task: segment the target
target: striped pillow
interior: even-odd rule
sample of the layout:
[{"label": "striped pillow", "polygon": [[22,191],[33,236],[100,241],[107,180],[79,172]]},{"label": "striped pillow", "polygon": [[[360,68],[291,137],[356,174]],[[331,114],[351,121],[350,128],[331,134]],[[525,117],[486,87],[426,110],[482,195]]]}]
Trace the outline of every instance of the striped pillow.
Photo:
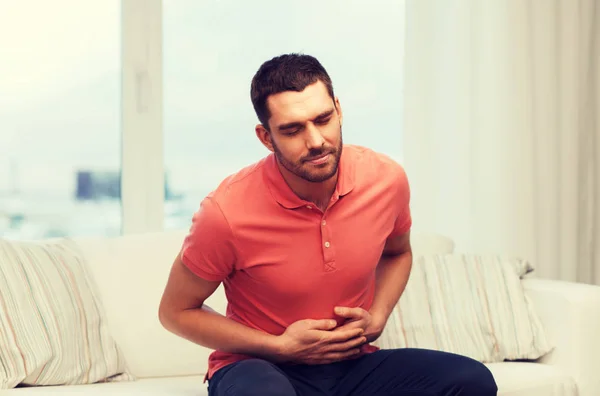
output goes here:
[{"label": "striped pillow", "polygon": [[73,242],[66,240],[51,242],[12,242],[0,240],[0,389],[14,388],[18,385],[60,385],[85,384],[106,381],[122,381],[135,379],[129,373],[122,354],[109,332],[98,293],[85,261]]},{"label": "striped pillow", "polygon": [[445,351],[467,356],[484,363],[523,359],[536,359],[549,352],[552,348],[542,325],[522,287],[520,277],[534,270],[528,261],[494,256],[458,254],[415,255],[412,271],[405,292],[391,314],[384,332],[375,344],[382,348],[421,348]]}]

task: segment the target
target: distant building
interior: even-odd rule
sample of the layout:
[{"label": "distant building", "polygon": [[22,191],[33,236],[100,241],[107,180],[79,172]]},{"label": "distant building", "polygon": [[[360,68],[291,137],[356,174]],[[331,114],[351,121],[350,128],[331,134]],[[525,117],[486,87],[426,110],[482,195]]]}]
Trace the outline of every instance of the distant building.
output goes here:
[{"label": "distant building", "polygon": [[112,199],[120,199],[121,195],[121,177],[120,172],[105,172],[83,171],[77,171],[77,179],[76,196],[77,200],[87,200]]},{"label": "distant building", "polygon": [[[114,171],[84,171],[82,170],[77,172],[76,195],[76,199],[80,201],[88,200],[121,199],[121,173]],[[166,200],[177,199],[181,198],[181,194],[175,194],[170,190],[168,182],[168,176],[165,175],[165,190],[164,192]]]}]

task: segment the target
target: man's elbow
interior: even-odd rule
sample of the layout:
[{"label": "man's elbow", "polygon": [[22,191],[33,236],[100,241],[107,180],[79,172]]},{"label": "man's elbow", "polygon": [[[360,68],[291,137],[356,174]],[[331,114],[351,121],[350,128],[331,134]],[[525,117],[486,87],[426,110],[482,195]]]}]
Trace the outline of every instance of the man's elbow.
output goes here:
[{"label": "man's elbow", "polygon": [[158,313],[158,317],[159,321],[164,328],[169,331],[172,331],[174,320],[174,314],[173,309],[163,302],[161,302],[159,306]]}]

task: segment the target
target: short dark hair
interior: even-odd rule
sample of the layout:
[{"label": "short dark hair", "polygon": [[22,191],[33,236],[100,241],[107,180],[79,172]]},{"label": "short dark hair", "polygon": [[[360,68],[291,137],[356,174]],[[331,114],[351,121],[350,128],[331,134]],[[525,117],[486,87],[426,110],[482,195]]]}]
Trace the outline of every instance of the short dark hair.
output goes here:
[{"label": "short dark hair", "polygon": [[304,54],[292,53],[278,56],[267,61],[262,64],[252,79],[251,88],[251,98],[254,109],[259,120],[264,127],[269,130],[268,121],[271,115],[267,105],[267,99],[271,95],[286,91],[302,92],[307,86],[319,81],[324,83],[332,100],[334,99],[334,93],[332,83],[330,77],[325,69],[322,65],[315,57]]}]

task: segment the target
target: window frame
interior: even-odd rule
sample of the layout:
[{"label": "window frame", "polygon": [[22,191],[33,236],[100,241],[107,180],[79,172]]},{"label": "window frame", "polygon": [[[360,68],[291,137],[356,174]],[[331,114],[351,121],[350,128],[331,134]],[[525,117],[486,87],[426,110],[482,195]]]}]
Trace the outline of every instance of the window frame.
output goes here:
[{"label": "window frame", "polygon": [[122,235],[149,232],[162,232],[164,227],[164,209],[165,187],[163,144],[163,88],[162,55],[162,0],[121,0],[121,136],[122,142],[121,191]]}]

